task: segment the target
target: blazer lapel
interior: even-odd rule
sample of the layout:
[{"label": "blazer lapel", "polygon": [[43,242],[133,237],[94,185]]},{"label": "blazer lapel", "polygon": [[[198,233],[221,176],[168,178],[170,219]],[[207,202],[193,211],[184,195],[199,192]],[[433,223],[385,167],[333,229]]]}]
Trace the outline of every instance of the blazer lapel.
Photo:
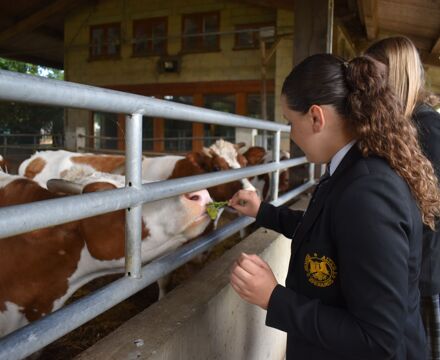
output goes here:
[{"label": "blazer lapel", "polygon": [[346,169],[352,166],[362,156],[355,143],[346,155],[341,162],[332,176],[321,185],[314,198],[314,202],[310,203],[301,222],[298,227],[293,237],[293,245],[295,249],[295,254],[309,231],[319,216],[328,197],[335,185],[342,176]]}]

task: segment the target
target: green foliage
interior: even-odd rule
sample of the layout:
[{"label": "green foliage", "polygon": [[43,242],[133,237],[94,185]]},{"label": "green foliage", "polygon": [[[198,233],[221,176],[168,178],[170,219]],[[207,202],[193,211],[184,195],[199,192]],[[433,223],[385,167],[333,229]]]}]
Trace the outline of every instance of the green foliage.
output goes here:
[{"label": "green foliage", "polygon": [[212,220],[215,220],[217,218],[219,210],[224,207],[228,205],[228,201],[222,201],[218,202],[212,202],[208,204],[207,203],[206,210],[209,216]]},{"label": "green foliage", "polygon": [[[40,133],[42,129],[48,132],[57,133],[62,132],[63,126],[63,109],[53,107],[14,102],[0,102],[0,133],[22,134],[25,133]],[[64,75],[63,71],[41,67],[37,65],[6,59],[0,57],[0,69],[28,74],[38,76],[43,76],[48,78],[62,80]],[[20,138],[20,143],[26,143],[25,138]],[[28,141],[33,140],[29,137]]]}]

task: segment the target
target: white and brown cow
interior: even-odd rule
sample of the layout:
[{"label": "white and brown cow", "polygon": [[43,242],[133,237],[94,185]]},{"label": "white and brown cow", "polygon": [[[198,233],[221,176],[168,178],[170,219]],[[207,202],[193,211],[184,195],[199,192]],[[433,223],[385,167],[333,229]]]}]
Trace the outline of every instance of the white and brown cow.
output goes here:
[{"label": "white and brown cow", "polygon": [[[148,158],[144,157],[142,161],[142,180],[147,181],[154,181],[170,179],[244,167],[248,164],[246,158],[237,151],[245,144],[235,144],[222,140],[217,140],[213,145],[200,151],[189,153],[185,156],[164,156]],[[118,174],[124,174],[125,156],[87,154],[77,153],[61,150],[59,151],[44,151],[38,152],[21,164],[18,171],[20,175],[25,176],[34,180],[44,187],[50,178],[63,178],[65,172],[74,166],[82,166],[90,170]],[[256,190],[247,179],[241,180],[215,186],[208,189],[212,198],[217,201],[222,201],[230,199],[234,193],[242,188]]]},{"label": "white and brown cow", "polygon": [[[248,149],[243,154],[247,161],[247,165],[250,166],[259,165],[271,162],[272,160],[272,152],[266,150],[262,147],[257,146],[253,146]],[[270,195],[271,177],[269,174],[262,174],[255,177],[249,178],[250,181],[262,198],[264,200],[268,200]],[[285,192],[289,189],[289,174],[288,169],[284,169],[279,171],[279,193],[281,194]],[[280,150],[280,160],[285,160],[290,158],[290,154],[286,151]]]},{"label": "white and brown cow", "polygon": [[[0,239],[0,337],[63,306],[65,302],[79,287],[100,276],[124,271],[124,234],[125,222],[124,211],[120,210],[86,219]],[[142,262],[146,263],[159,256],[174,249],[203,232],[210,222],[205,206],[212,200],[206,190],[196,192],[144,204],[142,208]],[[0,207],[26,203],[59,197],[30,179],[0,172]],[[80,188],[83,193],[106,190],[124,186],[124,177],[116,175],[95,174],[78,180]],[[74,176],[69,177],[75,181]]]}]

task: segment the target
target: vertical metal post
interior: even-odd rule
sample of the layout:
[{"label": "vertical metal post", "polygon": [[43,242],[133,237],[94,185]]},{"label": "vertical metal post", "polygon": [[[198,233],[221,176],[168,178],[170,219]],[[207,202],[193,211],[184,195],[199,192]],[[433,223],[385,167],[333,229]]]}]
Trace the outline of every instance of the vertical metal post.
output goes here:
[{"label": "vertical metal post", "polygon": [[[142,114],[133,114],[126,117],[126,160],[125,164],[126,170],[126,187],[132,187],[140,189],[142,184],[141,174],[142,150]],[[142,216],[142,205],[139,205],[126,209],[125,242],[125,263],[126,275],[135,278],[140,278],[142,262],[141,256]]]},{"label": "vertical metal post", "polygon": [[[273,136],[273,161],[277,163],[281,162],[280,161],[280,149],[281,133],[280,131],[276,131]],[[272,180],[271,183],[271,199],[273,200],[277,200],[278,198],[279,182],[279,170],[277,170],[271,173]]]},{"label": "vertical metal post", "polygon": [[[261,116],[263,120],[268,120],[267,117],[267,82],[266,77],[267,79],[266,56],[266,44],[264,40],[260,38],[261,61],[261,78],[262,82],[261,87]],[[267,150],[267,131],[263,129],[262,138],[263,147]]]},{"label": "vertical metal post", "polygon": [[333,34],[334,14],[334,0],[328,0],[327,26],[326,47],[326,52],[331,54],[332,53],[333,43]]},{"label": "vertical metal post", "polygon": [[312,181],[315,179],[315,164],[313,163],[309,163],[309,180]]}]

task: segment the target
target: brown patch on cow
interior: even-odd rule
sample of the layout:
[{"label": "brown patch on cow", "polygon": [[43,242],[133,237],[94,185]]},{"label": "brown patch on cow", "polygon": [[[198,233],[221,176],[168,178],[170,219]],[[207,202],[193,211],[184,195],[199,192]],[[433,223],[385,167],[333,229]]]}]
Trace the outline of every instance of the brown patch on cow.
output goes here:
[{"label": "brown patch on cow", "polygon": [[266,151],[263,147],[256,146],[252,146],[254,147],[251,147],[243,154],[245,158],[246,158],[248,162],[248,166],[263,164],[265,159]]},{"label": "brown patch on cow", "polygon": [[41,187],[35,182],[31,180],[22,178],[14,180],[4,187],[0,189],[0,207],[5,206],[15,205],[37,201],[49,199],[56,197],[47,190]]},{"label": "brown patch on cow", "polygon": [[80,156],[73,156],[71,159],[72,162],[78,164],[83,164],[88,165],[101,172],[113,173],[116,172],[121,172],[121,168],[124,168],[125,164],[125,156],[109,155],[82,155]]},{"label": "brown patch on cow", "polygon": [[248,166],[248,161],[245,156],[241,154],[237,154],[237,160],[241,167],[243,168]]},{"label": "brown patch on cow", "polygon": [[[5,302],[9,301],[23,308],[23,312],[29,321],[34,321],[43,315],[51,312],[54,301],[64,295],[68,288],[68,279],[76,269],[84,243],[81,236],[77,221],[66,224],[47,228],[7,238],[0,239],[0,310],[5,310]],[[32,181],[25,179],[20,179],[13,181],[0,190],[0,206],[14,205],[29,202],[44,200],[57,197],[41,187]]]},{"label": "brown patch on cow", "polygon": [[[82,232],[86,240],[87,246],[91,256],[99,260],[114,260],[122,258],[125,253],[125,210],[118,211],[96,216],[82,220],[81,225]],[[115,189],[115,185],[105,182],[97,182],[84,186],[83,193],[87,193]],[[142,240],[149,236],[149,229],[142,223]]]},{"label": "brown patch on cow", "polygon": [[[225,170],[229,170],[230,168],[225,159],[215,154],[211,157],[202,152],[192,152],[187,154],[185,158],[177,161],[172,173],[168,179],[181,178],[181,177],[190,176],[213,172]],[[225,201],[230,199],[236,192],[242,188],[242,183],[239,181],[235,181],[229,183],[218,185],[207,189],[214,201]]]},{"label": "brown patch on cow", "polygon": [[44,159],[37,157],[29,163],[25,170],[24,176],[28,178],[32,179],[38,174],[42,171],[46,164],[46,162]]}]

